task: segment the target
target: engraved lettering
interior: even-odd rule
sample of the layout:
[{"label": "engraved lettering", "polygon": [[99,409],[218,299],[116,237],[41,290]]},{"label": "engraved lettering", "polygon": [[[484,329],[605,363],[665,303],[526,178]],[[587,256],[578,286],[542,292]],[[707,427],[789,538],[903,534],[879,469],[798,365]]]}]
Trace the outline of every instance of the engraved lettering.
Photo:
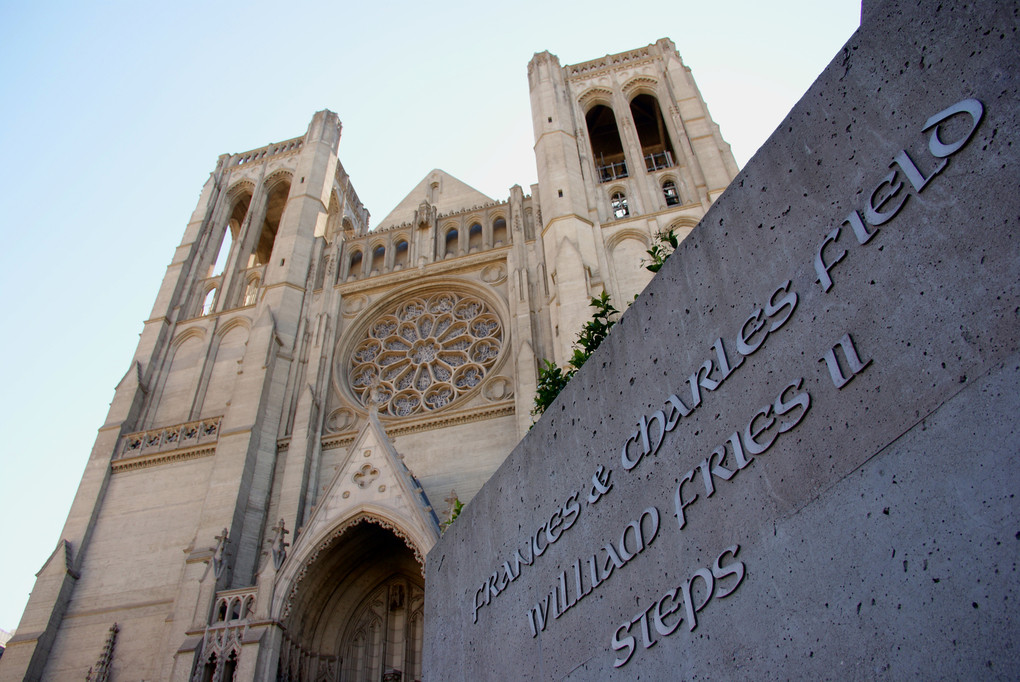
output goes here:
[{"label": "engraved lettering", "polygon": [[[897,172],[893,171],[886,175],[873,191],[865,208],[865,217],[870,224],[877,226],[881,225],[892,219],[901,209],[910,195],[905,192],[886,210],[882,210],[885,205],[894,199],[903,187],[902,181],[897,179]],[[882,190],[888,186],[887,192]]]},{"label": "engraved lettering", "polygon": [[817,276],[817,282],[821,285],[823,292],[827,292],[832,286],[832,281],[829,275],[829,271],[838,263],[843,260],[847,253],[845,249],[827,263],[825,259],[825,247],[831,243],[836,242],[841,231],[841,227],[837,227],[825,237],[816,254],[814,263]]},{"label": "engraved lettering", "polygon": [[[822,358],[826,364],[832,381],[837,388],[841,389],[859,373],[871,363],[871,359],[862,362],[858,354],[850,334],[846,333]],[[846,363],[849,367],[851,373],[848,377],[843,371],[836,354],[837,349],[841,350]]]},{"label": "engraved lettering", "polygon": [[[936,158],[944,158],[953,154],[963,147],[970,139],[980,123],[983,116],[983,106],[979,100],[970,98],[963,100],[936,114],[929,118],[922,129],[922,133],[933,128],[929,141],[929,149]],[[967,113],[971,118],[971,125],[969,130],[957,140],[947,144],[941,140],[939,124],[953,116],[962,113]]]},{"label": "engraved lettering", "polygon": [[609,481],[611,470],[607,470],[601,465],[599,465],[592,477],[592,487],[588,497],[588,504],[594,504],[605,494],[611,489],[613,484]]},{"label": "engraved lettering", "polygon": [[919,193],[924,189],[927,184],[947,166],[948,160],[944,159],[938,164],[926,179],[922,173],[905,150],[901,150],[894,158],[894,164],[899,166],[916,191]]},{"label": "engraved lettering", "polygon": [[[772,434],[765,443],[759,443],[756,439],[772,426],[775,422],[775,418],[770,416],[772,412],[772,405],[761,408],[754,416],[745,428],[744,435],[744,446],[747,452],[753,455],[758,455],[762,454],[769,449],[777,437],[778,433]],[[758,429],[754,426],[759,417],[765,417],[766,421]]]},{"label": "engraved lettering", "polygon": [[683,529],[686,524],[684,509],[697,500],[697,494],[685,502],[683,499],[683,495],[682,491],[684,483],[693,481],[695,473],[695,469],[691,469],[685,476],[681,478],[677,486],[674,497],[675,509],[675,514],[677,517],[680,529]]}]

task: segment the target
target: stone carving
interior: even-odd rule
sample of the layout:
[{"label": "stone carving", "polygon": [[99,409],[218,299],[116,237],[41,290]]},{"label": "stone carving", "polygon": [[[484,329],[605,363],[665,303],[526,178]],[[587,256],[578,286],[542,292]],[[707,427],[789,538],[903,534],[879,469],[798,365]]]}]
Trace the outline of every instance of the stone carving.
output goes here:
[{"label": "stone carving", "polygon": [[345,431],[354,426],[356,420],[356,416],[354,412],[347,408],[338,408],[329,414],[326,421],[326,430],[332,433]]},{"label": "stone carving", "polygon": [[352,294],[344,297],[342,304],[342,308],[345,315],[352,315],[357,313],[364,309],[369,300],[367,296],[363,294]]},{"label": "stone carving", "polygon": [[350,386],[364,405],[377,407],[380,411],[396,417],[405,417],[442,408],[451,404],[477,387],[502,353],[504,337],[500,320],[482,300],[471,296],[445,292],[435,295],[407,300],[384,312],[371,323],[365,339],[354,348],[349,360],[348,375]]},{"label": "stone carving", "polygon": [[220,578],[225,567],[225,556],[227,544],[229,540],[228,529],[224,527],[220,535],[215,536],[217,543],[213,551],[212,559],[215,577]]},{"label": "stone carving", "polygon": [[509,399],[513,396],[513,389],[510,380],[506,377],[495,377],[488,381],[483,388],[483,394],[489,401],[497,401]]},{"label": "stone carving", "polygon": [[358,471],[353,474],[352,479],[354,483],[363,489],[372,483],[380,474],[379,470],[370,464],[364,464]]},{"label": "stone carving", "polygon": [[271,529],[274,533],[271,545],[272,559],[276,570],[280,569],[286,557],[286,549],[290,543],[285,542],[285,536],[290,532],[285,527],[284,519],[282,517],[278,523]]},{"label": "stone carving", "polygon": [[[494,284],[501,282],[506,278],[506,270],[503,264],[491,264],[482,269],[480,276],[482,280],[487,283]],[[519,226],[519,217],[514,219]]]}]

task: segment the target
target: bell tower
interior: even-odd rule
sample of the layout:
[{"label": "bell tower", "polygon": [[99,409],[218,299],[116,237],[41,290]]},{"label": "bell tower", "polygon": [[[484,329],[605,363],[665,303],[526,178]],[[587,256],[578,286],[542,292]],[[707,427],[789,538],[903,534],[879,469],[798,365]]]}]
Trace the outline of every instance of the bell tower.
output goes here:
[{"label": "bell tower", "polygon": [[606,288],[619,309],[644,287],[650,277],[639,265],[657,232],[671,231],[684,238],[738,171],[736,162],[671,40],[663,39],[645,47],[565,67],[549,52],[536,53],[528,67],[541,205],[543,242],[548,273],[549,298],[556,362],[564,364],[575,335],[589,316],[588,301]]}]

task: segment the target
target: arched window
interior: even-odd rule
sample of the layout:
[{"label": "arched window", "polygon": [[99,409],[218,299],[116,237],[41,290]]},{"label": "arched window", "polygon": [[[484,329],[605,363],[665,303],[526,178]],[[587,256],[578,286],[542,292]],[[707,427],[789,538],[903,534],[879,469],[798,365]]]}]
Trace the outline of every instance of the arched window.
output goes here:
[{"label": "arched window", "polygon": [[372,251],[371,274],[378,274],[385,266],[385,246],[379,245]]},{"label": "arched window", "polygon": [[481,224],[475,223],[471,225],[469,232],[469,245],[468,243],[469,252],[474,253],[481,249],[483,245],[483,234]]},{"label": "arched window", "polygon": [[495,220],[493,224],[493,242],[494,246],[500,246],[507,243],[507,226],[505,218],[500,217]]},{"label": "arched window", "polygon": [[216,260],[209,271],[209,276],[214,276],[224,273],[233,243],[239,236],[241,227],[248,211],[252,197],[251,193],[244,193],[235,203],[231,211],[227,226],[222,237]]},{"label": "arched window", "polygon": [[201,313],[203,316],[208,315],[212,312],[214,307],[217,289],[213,288],[208,291],[204,299]]},{"label": "arched window", "polygon": [[607,182],[617,178],[628,177],[628,171],[625,159],[624,151],[614,113],[610,108],[604,105],[597,105],[586,113],[586,121],[596,172],[600,182]]},{"label": "arched window", "polygon": [[265,217],[257,244],[251,258],[249,267],[265,265],[269,262],[290,189],[290,182],[281,182],[275,186],[268,198]]},{"label": "arched window", "polygon": [[254,278],[247,283],[244,295],[243,306],[250,306],[255,304],[259,285],[259,278]]},{"label": "arched window", "polygon": [[202,682],[211,682],[213,681],[217,665],[217,658],[214,652],[208,658],[203,668],[203,672],[201,678]]},{"label": "arched window", "polygon": [[226,682],[232,682],[235,678],[237,666],[237,652],[232,651],[224,664],[222,679]]},{"label": "arched window", "polygon": [[445,257],[455,256],[457,254],[458,246],[458,231],[454,228],[446,232],[445,241]]},{"label": "arched window", "polygon": [[620,219],[629,215],[629,210],[626,195],[618,191],[613,194],[611,198],[611,206],[613,214],[616,219]]},{"label": "arched window", "polygon": [[223,273],[233,241],[233,236],[229,227],[224,232],[220,245],[217,256],[209,276],[216,276]]},{"label": "arched window", "polygon": [[641,146],[646,169],[650,172],[675,165],[674,160],[673,149],[665,125],[658,102],[654,96],[647,94],[639,94],[631,101],[630,106],[631,113]]},{"label": "arched window", "polygon": [[405,240],[401,240],[396,243],[394,258],[394,269],[401,269],[408,266],[409,252],[409,243]]},{"label": "arched window", "polygon": [[349,264],[348,273],[348,281],[353,281],[358,279],[361,273],[363,258],[361,251],[359,250],[352,253]]},{"label": "arched window", "polygon": [[667,180],[662,186],[663,195],[667,206],[672,206],[681,204],[676,184],[671,180]]}]

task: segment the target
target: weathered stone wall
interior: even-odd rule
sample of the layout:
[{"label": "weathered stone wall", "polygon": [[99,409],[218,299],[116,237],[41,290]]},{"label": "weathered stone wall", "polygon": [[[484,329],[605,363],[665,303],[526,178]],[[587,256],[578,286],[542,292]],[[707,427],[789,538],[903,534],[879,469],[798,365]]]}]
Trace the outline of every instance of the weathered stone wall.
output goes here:
[{"label": "weathered stone wall", "polygon": [[1018,620],[1020,537],[1017,410],[1020,405],[1020,236],[1017,6],[989,1],[968,5],[869,4],[863,25],[617,325],[610,337],[434,548],[427,559],[426,679],[934,678],[1015,678],[1020,672]]}]

